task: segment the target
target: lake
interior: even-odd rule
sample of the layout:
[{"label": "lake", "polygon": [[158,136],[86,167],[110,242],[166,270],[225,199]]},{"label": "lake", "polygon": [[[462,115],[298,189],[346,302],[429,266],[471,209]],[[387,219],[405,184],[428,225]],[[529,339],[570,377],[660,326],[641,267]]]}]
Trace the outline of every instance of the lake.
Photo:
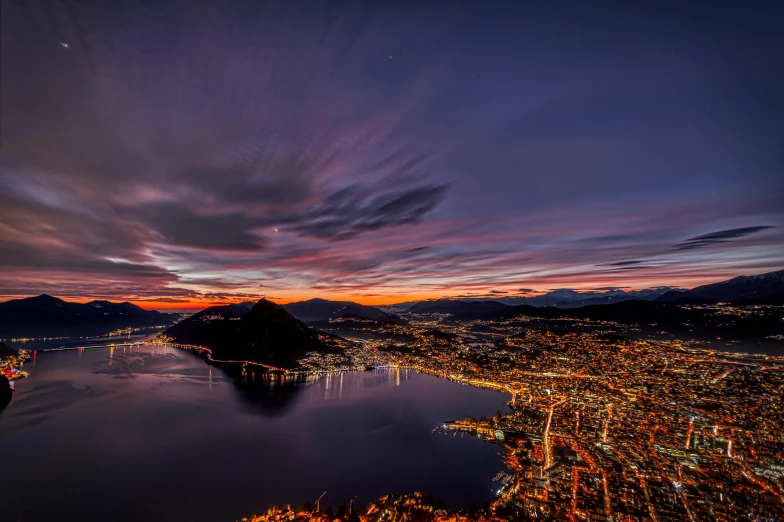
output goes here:
[{"label": "lake", "polygon": [[353,496],[360,505],[388,493],[426,492],[459,508],[480,507],[492,498],[493,475],[506,468],[497,454],[501,448],[472,436],[456,437],[431,433],[440,422],[466,416],[489,416],[506,409],[506,395],[403,370],[336,374],[293,385],[261,381],[252,386],[239,386],[220,369],[208,365],[196,355],[165,345],[40,352],[24,368],[31,377],[17,382],[14,399],[0,414],[0,520],[118,520],[232,521],[273,504],[312,504],[326,490],[322,506],[348,504]]}]

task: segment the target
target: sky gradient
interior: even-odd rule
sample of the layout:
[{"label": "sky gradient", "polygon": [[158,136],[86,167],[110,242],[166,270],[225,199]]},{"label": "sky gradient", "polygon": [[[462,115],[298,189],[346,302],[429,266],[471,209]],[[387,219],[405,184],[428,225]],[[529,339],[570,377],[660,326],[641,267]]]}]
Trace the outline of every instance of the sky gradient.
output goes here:
[{"label": "sky gradient", "polygon": [[696,285],[784,268],[784,4],[775,2],[703,6],[662,2],[644,8],[627,3],[588,8],[580,3],[515,6],[511,2],[362,4],[350,2],[21,2],[2,2],[0,150],[0,300],[43,293],[74,299],[127,299],[147,307],[184,307],[265,296],[282,302],[317,297],[379,304],[442,296],[516,295],[557,288],[590,289]]}]

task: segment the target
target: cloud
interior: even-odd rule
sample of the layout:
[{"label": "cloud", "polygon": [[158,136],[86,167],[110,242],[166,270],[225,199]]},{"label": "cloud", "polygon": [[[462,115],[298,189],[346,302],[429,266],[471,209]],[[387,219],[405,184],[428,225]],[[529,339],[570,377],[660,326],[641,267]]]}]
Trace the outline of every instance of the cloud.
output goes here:
[{"label": "cloud", "polygon": [[608,263],[603,265],[598,265],[601,266],[622,266],[635,265],[643,263],[645,261],[639,260],[630,260],[626,261],[621,261],[612,263]]},{"label": "cloud", "polygon": [[285,219],[284,229],[293,231],[301,235],[323,239],[343,240],[355,237],[363,232],[404,225],[418,223],[442,201],[447,189],[446,185],[428,185],[380,193],[370,190],[363,190],[356,186],[348,187],[332,194],[319,206],[302,214],[292,216]]},{"label": "cloud", "polygon": [[[473,8],[417,12],[371,6],[302,10],[292,4],[226,2],[218,16],[197,2],[175,0],[166,8],[150,10],[134,2],[119,2],[110,14],[100,2],[86,2],[64,20],[51,18],[44,4],[11,1],[3,10],[2,145],[0,152],[0,285],[4,294],[49,292],[56,295],[177,301],[252,295],[261,288],[287,299],[313,296],[405,299],[415,296],[530,294],[541,288],[693,284],[782,266],[783,189],[776,166],[781,148],[770,141],[770,104],[740,102],[742,122],[703,109],[705,103],[724,108],[738,78],[761,77],[742,73],[731,60],[703,60],[701,48],[674,61],[645,43],[661,30],[654,22],[639,30],[651,32],[620,50],[610,44],[575,55],[571,29],[541,13],[506,14],[493,20],[493,34],[463,23]],[[733,227],[760,222],[779,227],[747,242],[744,249],[702,248],[755,233]],[[543,39],[532,55],[528,45],[507,45],[527,27]],[[629,25],[600,16],[590,26],[599,36]],[[531,74],[529,67],[558,55],[562,66]],[[717,223],[731,230],[682,240]],[[710,46],[718,55],[739,43],[735,38],[728,47]],[[509,71],[509,60],[526,65]],[[757,105],[767,111],[755,120]]]},{"label": "cloud", "polygon": [[698,236],[684,241],[674,246],[671,250],[680,251],[691,250],[703,248],[722,243],[726,243],[733,239],[737,239],[748,236],[767,229],[776,228],[773,226],[755,226],[751,227],[747,227],[724,230]]},{"label": "cloud", "polygon": [[637,265],[635,266],[628,266],[618,267],[611,270],[613,271],[620,272],[629,271],[649,269],[657,268],[656,267],[655,265]]},{"label": "cloud", "polygon": [[201,214],[183,204],[156,204],[145,205],[133,212],[141,222],[147,224],[159,243],[200,249],[227,250],[261,250],[263,246],[263,237],[253,233],[254,220],[243,213],[209,214]]}]

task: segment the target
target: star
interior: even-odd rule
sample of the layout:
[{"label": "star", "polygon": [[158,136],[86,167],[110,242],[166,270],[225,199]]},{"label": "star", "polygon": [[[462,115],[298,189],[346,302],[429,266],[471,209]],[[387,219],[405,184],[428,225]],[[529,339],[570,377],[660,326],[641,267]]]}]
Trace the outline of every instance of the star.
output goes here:
[{"label": "star", "polygon": [[69,48],[69,44],[66,42],[60,42],[60,44],[63,48],[67,49]]}]

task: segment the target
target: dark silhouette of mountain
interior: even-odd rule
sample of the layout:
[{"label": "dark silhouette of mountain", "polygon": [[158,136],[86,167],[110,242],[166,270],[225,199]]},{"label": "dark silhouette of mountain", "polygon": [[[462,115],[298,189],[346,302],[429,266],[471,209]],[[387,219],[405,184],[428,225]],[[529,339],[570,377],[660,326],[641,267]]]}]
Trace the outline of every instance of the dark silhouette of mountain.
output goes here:
[{"label": "dark silhouette of mountain", "polygon": [[282,307],[293,316],[301,321],[308,323],[313,323],[339,317],[347,314],[351,314],[361,317],[389,321],[398,324],[406,324],[406,321],[396,315],[385,312],[377,308],[359,304],[354,302],[346,301],[333,301],[315,298],[309,300],[286,304]]},{"label": "dark silhouette of mountain", "polygon": [[35,297],[8,301],[0,303],[0,337],[84,336],[104,334],[116,329],[130,327],[135,328],[173,324],[177,315],[145,310],[128,302],[114,303],[107,301],[94,301],[87,303],[68,302],[45,294]]},{"label": "dark silhouette of mountain", "polygon": [[4,375],[0,375],[0,411],[2,411],[10,402],[13,395],[13,392],[7,379]]},{"label": "dark silhouette of mountain", "polygon": [[[487,297],[477,298],[445,299],[413,303],[406,308],[406,312],[417,313],[428,313],[432,312],[457,314],[462,313],[469,314],[479,309],[460,305],[454,303],[485,303],[492,302],[512,306],[526,305],[542,307],[574,308],[597,304],[610,304],[633,300],[654,300],[672,289],[668,287],[661,287],[641,290],[628,290],[615,289],[598,292],[580,292],[570,289],[556,289],[541,295],[529,297],[521,296],[501,296],[488,299]],[[489,308],[490,305],[482,305]],[[398,307],[402,305],[394,305]]]},{"label": "dark silhouette of mountain", "polygon": [[418,302],[409,308],[406,312],[419,314],[426,313],[433,313],[450,314],[456,317],[473,316],[480,316],[505,309],[510,307],[502,303],[490,300],[486,301],[471,301],[444,299]]},{"label": "dark silhouette of mountain", "polygon": [[366,328],[371,329],[397,325],[397,322],[384,319],[372,319],[352,314],[345,314],[333,319],[314,322],[309,325],[318,330],[323,330],[351,328]]},{"label": "dark silhouette of mountain", "polygon": [[552,307],[537,308],[526,305],[510,307],[477,318],[500,320],[525,316],[544,319],[587,319],[595,321],[607,321],[653,329],[658,331],[665,330],[671,333],[681,333],[696,337],[760,338],[771,335],[784,333],[784,328],[777,314],[752,314],[745,316],[718,316],[711,310],[688,308],[669,303],[636,300],[606,305],[594,305],[571,309],[560,309]]},{"label": "dark silhouette of mountain", "polygon": [[[603,291],[594,291],[580,292],[570,289],[558,289],[536,296],[503,296],[493,297],[491,300],[511,306],[526,304],[534,306],[553,306],[561,308],[572,308],[596,304],[609,304],[631,300],[653,300],[673,289],[669,287],[659,287],[640,290],[633,290],[611,289]],[[471,301],[487,300],[487,297],[473,299],[469,298],[462,300]]]},{"label": "dark silhouette of mountain", "polygon": [[672,302],[676,301],[681,298],[686,294],[687,290],[671,290],[661,295],[654,300],[657,302]]},{"label": "dark silhouette of mountain", "polygon": [[206,309],[173,326],[165,331],[164,335],[173,338],[176,343],[195,345],[211,348],[214,360],[239,360],[252,361],[279,367],[289,368],[296,367],[298,359],[308,352],[328,352],[334,349],[320,339],[319,333],[293,317],[282,307],[265,299],[261,299],[246,313],[240,305],[217,306]]},{"label": "dark silhouette of mountain", "polygon": [[647,293],[644,290],[639,293],[635,292],[628,292],[621,294],[587,298],[570,301],[559,301],[547,306],[553,306],[566,309],[571,308],[575,308],[593,305],[603,305],[619,303],[634,300],[656,300],[661,294],[674,290],[669,290],[661,289],[661,292],[658,291]]},{"label": "dark silhouette of mountain", "polygon": [[0,342],[0,358],[2,358],[10,356],[16,356],[18,352],[13,348],[4,343]]},{"label": "dark silhouette of mountain", "polygon": [[684,304],[688,303],[733,302],[743,302],[751,304],[784,304],[784,269],[754,276],[742,276],[717,283],[705,285],[681,292],[668,292],[657,299],[658,302],[670,302]]},{"label": "dark silhouette of mountain", "polygon": [[595,305],[606,305],[639,300],[683,304],[709,304],[721,301],[742,304],[761,304],[784,305],[784,270],[753,276],[743,276],[717,283],[702,286],[689,290],[661,287],[638,290],[611,289],[599,292],[580,292],[570,289],[556,289],[541,295],[529,297],[521,296],[500,296],[489,299],[483,298],[444,299],[433,301],[422,301],[409,306],[405,311],[413,313],[446,313],[455,315],[470,316],[480,312],[480,308],[472,308],[458,303],[482,303],[495,302],[510,306],[529,305],[538,307],[577,308]]}]

